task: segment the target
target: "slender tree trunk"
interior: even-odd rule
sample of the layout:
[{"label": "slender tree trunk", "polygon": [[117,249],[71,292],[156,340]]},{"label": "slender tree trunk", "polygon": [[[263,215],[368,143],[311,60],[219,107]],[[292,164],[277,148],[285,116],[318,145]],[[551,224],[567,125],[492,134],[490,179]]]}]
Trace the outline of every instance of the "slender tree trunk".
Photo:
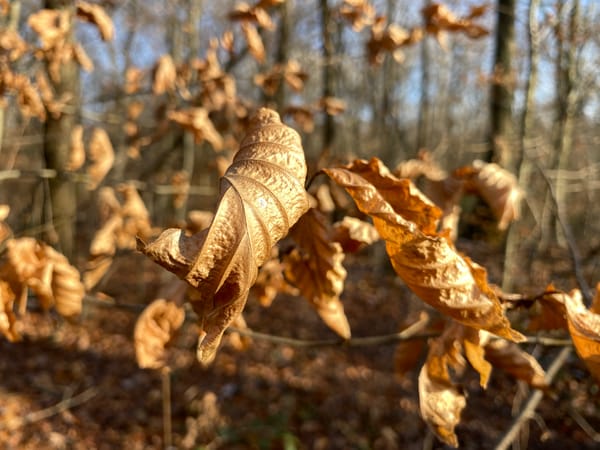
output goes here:
[{"label": "slender tree trunk", "polygon": [[[46,234],[46,238],[71,260],[74,256],[75,242],[76,192],[74,184],[64,169],[69,157],[71,133],[74,127],[79,121],[79,103],[80,99],[79,74],[79,65],[73,60],[61,63],[60,69],[60,80],[54,80],[50,77],[52,86],[57,98],[68,97],[69,99],[58,116],[48,115],[44,129],[45,136],[43,149],[47,169],[55,169],[57,176],[49,180],[49,197],[52,221],[52,232]],[[70,40],[73,34],[74,2],[66,0],[45,0],[45,7],[49,9],[59,9],[69,11],[71,23]]]},{"label": "slender tree trunk", "polygon": [[[334,83],[335,79],[333,63],[334,47],[332,36],[334,23],[331,19],[331,14],[327,0],[320,0],[321,25],[322,35],[322,55],[323,61],[322,84],[322,98],[334,97]],[[322,134],[322,156],[330,155],[332,150],[333,143],[335,136],[335,126],[333,117],[325,112],[325,115]]]},{"label": "slender tree trunk", "polygon": [[[430,101],[429,97],[430,75],[430,58],[428,44],[428,39],[424,38],[421,43],[421,96],[419,106],[417,130],[416,148],[415,155],[420,149],[427,148],[428,144],[428,137],[430,129],[430,125],[429,121],[430,117]],[[430,4],[429,0],[426,4]]]},{"label": "slender tree trunk", "polygon": [[[7,30],[16,31],[18,27],[19,20],[21,8],[21,4],[20,0],[15,0],[9,4],[10,9],[9,10],[8,17],[2,21],[2,26],[6,28]],[[2,153],[3,141],[6,122],[6,108],[4,105],[0,105],[0,153]]]},{"label": "slender tree trunk", "polygon": [[495,79],[491,89],[490,98],[490,139],[487,160],[497,162],[506,169],[514,173],[520,158],[517,148],[513,146],[514,136],[512,111],[514,94],[514,72],[512,68],[515,52],[515,10],[516,0],[498,0],[498,7],[496,41],[494,63],[494,75]]},{"label": "slender tree trunk", "polygon": [[[284,2],[279,6],[280,14],[280,20],[277,51],[275,59],[275,63],[282,65],[285,64],[288,58],[290,21],[289,20],[289,7],[288,2]],[[286,87],[283,79],[281,81],[273,97],[276,108],[280,113],[282,112],[286,102]]]},{"label": "slender tree trunk", "polygon": [[[520,158],[517,163],[517,172],[519,184],[525,191],[525,197],[529,198],[528,188],[533,167],[533,162],[528,154],[527,150],[533,137],[533,133],[535,122],[535,92],[537,87],[539,56],[539,28],[537,20],[537,15],[539,8],[540,0],[530,0],[529,5],[527,38],[528,42],[528,74],[525,87],[525,102],[520,121]],[[518,225],[512,225],[509,229],[506,243],[503,274],[502,289],[507,292],[514,291],[516,270],[522,260],[523,251]]]}]

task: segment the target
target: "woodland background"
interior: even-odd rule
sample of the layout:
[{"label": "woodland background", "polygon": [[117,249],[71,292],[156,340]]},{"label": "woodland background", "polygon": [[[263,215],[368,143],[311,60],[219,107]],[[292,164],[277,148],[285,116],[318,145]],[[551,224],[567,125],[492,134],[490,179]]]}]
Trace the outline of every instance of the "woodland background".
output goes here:
[{"label": "woodland background", "polygon": [[[448,172],[480,159],[495,162],[516,175],[524,195],[520,219],[500,232],[490,211],[473,196],[463,198],[457,247],[488,270],[489,279],[507,292],[535,295],[552,282],[561,289],[588,288],[600,279],[599,186],[600,4],[594,1],[499,0],[495,2],[447,1],[442,4],[426,1],[265,1],[243,6],[241,2],[196,0],[75,2],[66,0],[0,0],[0,203],[11,207],[6,222],[15,237],[36,237],[54,246],[83,274],[99,262],[89,246],[105,217],[98,207],[108,186],[125,200],[133,188],[148,208],[147,236],[167,226],[184,225],[189,211],[215,209],[219,177],[235,152],[253,110],[268,105],[301,134],[311,177],[318,169],[376,156],[389,167],[426,155]],[[171,398],[172,430],[164,432],[165,375],[136,367],[132,332],[138,312],[155,297],[165,278],[165,272],[127,244],[113,250],[105,273],[88,283],[82,318],[73,323],[43,313],[33,300],[21,325],[22,342],[0,341],[0,448],[164,448],[169,441],[178,448],[442,448],[419,417],[415,371],[395,376],[393,344],[368,347],[308,346],[257,338],[242,352],[236,335],[228,336],[213,366],[203,370],[194,362],[194,331],[184,328],[173,351]],[[528,424],[522,425],[516,448],[596,448],[600,429],[599,390],[580,360],[569,357]],[[343,262],[349,274],[342,297],[354,337],[395,333],[417,309],[410,292],[394,274],[379,242]],[[464,386],[470,397],[457,432],[462,448],[494,448],[524,406],[528,388],[499,373],[482,392],[475,378]],[[332,334],[308,305],[291,295],[283,295],[267,309],[251,298],[244,316],[250,328],[274,335],[306,339],[330,339]],[[552,346],[526,344],[545,368],[559,351]],[[42,8],[55,12],[36,17]],[[87,161],[73,157],[86,151]]]}]

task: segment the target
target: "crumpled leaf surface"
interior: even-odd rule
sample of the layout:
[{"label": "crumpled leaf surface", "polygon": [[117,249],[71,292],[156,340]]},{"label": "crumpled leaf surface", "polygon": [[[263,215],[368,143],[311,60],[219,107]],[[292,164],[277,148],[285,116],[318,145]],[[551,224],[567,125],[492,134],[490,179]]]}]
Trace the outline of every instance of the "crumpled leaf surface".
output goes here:
[{"label": "crumpled leaf surface", "polygon": [[600,314],[592,312],[586,308],[583,302],[582,295],[579,290],[573,290],[568,294],[564,294],[564,299],[567,315],[568,328],[577,353],[584,362],[586,366],[594,378],[600,382]]},{"label": "crumpled leaf surface", "polygon": [[[44,309],[55,308],[59,314],[65,317],[72,317],[81,313],[82,303],[85,292],[78,270],[69,263],[66,257],[46,244],[29,237],[8,240],[7,245],[6,259],[0,268],[0,275],[3,281],[7,282],[14,298],[18,300],[20,312],[24,312],[28,288],[33,291]],[[2,294],[5,302],[12,297],[6,290]]]},{"label": "crumpled leaf surface", "polygon": [[523,341],[523,336],[512,328],[495,293],[488,284],[486,271],[466,257],[460,255],[446,237],[435,232],[440,211],[418,191],[410,181],[398,179],[385,170],[381,162],[373,158],[370,163],[359,160],[348,166],[341,168],[323,169],[335,182],[346,189],[362,212],[372,217],[374,225],[386,244],[386,249],[395,271],[420,298],[444,314],[464,324],[478,329],[482,329],[514,341]]},{"label": "crumpled leaf surface", "polygon": [[[134,341],[137,363],[142,368],[149,368],[156,369],[161,368],[167,365],[166,348],[182,325],[185,318],[185,311],[174,300],[159,298],[146,307],[136,321],[134,332]],[[185,284],[181,296],[185,293]]]},{"label": "crumpled leaf surface", "polygon": [[544,389],[548,387],[545,371],[534,357],[520,348],[517,344],[501,339],[492,339],[485,347],[485,357],[493,366],[506,372],[514,377],[527,383],[531,386],[538,389]]},{"label": "crumpled leaf surface", "polygon": [[307,299],[327,325],[339,335],[348,340],[351,335],[350,327],[339,297],[343,290],[347,273],[342,264],[344,254],[340,244],[331,241],[331,233],[324,214],[312,207],[307,214],[302,216],[290,232],[290,236],[299,244],[284,259],[286,265],[285,274],[287,279],[300,290],[301,294]]},{"label": "crumpled leaf surface", "polygon": [[489,206],[496,217],[498,221],[498,229],[503,230],[507,228],[510,223],[520,217],[520,205],[523,193],[518,185],[518,181],[514,174],[513,174],[494,163],[487,163],[476,159],[471,166],[458,169],[455,171],[455,175],[465,180],[465,191],[477,194],[482,197]]},{"label": "crumpled leaf surface", "polygon": [[250,288],[256,279],[259,266],[270,256],[273,245],[288,233],[289,228],[308,210],[308,200],[304,185],[307,169],[300,138],[297,132],[282,124],[276,112],[262,107],[252,119],[247,133],[232,163],[221,180],[219,204],[210,228],[189,237],[181,229],[167,229],[156,240],[148,245],[139,242],[139,249],[153,260],[185,280],[193,287],[191,303],[199,317],[200,335],[197,353],[198,360],[205,365],[213,360],[224,331],[243,310]]}]

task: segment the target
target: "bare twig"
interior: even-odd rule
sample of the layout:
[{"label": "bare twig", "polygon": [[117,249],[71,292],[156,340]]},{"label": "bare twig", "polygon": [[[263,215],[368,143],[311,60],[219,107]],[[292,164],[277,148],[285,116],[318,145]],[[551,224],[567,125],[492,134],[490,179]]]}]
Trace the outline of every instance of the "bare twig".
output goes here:
[{"label": "bare twig", "polygon": [[555,193],[552,183],[542,168],[538,165],[537,167],[547,185],[555,211],[556,218],[560,225],[564,234],[571,257],[576,278],[587,306],[591,305],[593,299],[590,288],[583,274],[583,269],[581,265],[581,260],[580,256],[573,233],[568,223],[564,218]]},{"label": "bare twig", "polygon": [[23,426],[46,419],[50,417],[87,402],[98,394],[98,387],[91,387],[76,395],[65,399],[56,404],[38,411],[31,412],[23,417],[6,423],[0,423],[0,429],[7,428],[14,430]]},{"label": "bare twig", "polygon": [[[514,421],[510,428],[504,435],[498,444],[496,445],[495,450],[506,450],[517,437],[522,427],[528,420],[532,418],[536,408],[543,397],[543,392],[540,390],[535,390],[529,398],[526,404],[519,415]],[[563,347],[552,362],[546,373],[546,382],[550,384],[564,363],[566,362],[572,351],[570,347]]]},{"label": "bare twig", "polygon": [[591,439],[595,442],[600,442],[600,432],[597,432],[590,424],[574,407],[569,407],[569,413],[574,420]]}]

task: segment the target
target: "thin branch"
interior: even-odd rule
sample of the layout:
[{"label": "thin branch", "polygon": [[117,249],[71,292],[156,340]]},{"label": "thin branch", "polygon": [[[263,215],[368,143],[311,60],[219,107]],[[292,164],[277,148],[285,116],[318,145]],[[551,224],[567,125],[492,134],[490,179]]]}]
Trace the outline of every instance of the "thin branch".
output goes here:
[{"label": "thin branch", "polygon": [[10,421],[5,423],[0,423],[0,429],[7,428],[14,430],[23,426],[46,419],[50,417],[61,413],[76,406],[80,405],[90,400],[98,394],[98,388],[94,386],[76,395],[65,399],[56,404],[44,409],[30,413],[14,421]]},{"label": "thin branch", "polygon": [[[522,427],[533,415],[537,406],[543,397],[543,391],[539,390],[535,390],[529,398],[525,406],[519,415],[514,421],[510,428],[504,435],[498,444],[495,446],[495,450],[506,450],[517,437]],[[566,362],[572,351],[570,347],[563,348],[552,362],[546,373],[546,377],[545,378],[548,384],[550,384],[564,363]]]},{"label": "thin branch", "polygon": [[580,256],[572,230],[568,223],[564,218],[555,193],[552,183],[542,168],[538,164],[537,167],[543,178],[548,188],[549,192],[555,211],[556,218],[560,225],[564,234],[571,257],[576,278],[586,303],[586,306],[589,307],[593,300],[590,287],[587,282],[583,274],[583,270]]}]

